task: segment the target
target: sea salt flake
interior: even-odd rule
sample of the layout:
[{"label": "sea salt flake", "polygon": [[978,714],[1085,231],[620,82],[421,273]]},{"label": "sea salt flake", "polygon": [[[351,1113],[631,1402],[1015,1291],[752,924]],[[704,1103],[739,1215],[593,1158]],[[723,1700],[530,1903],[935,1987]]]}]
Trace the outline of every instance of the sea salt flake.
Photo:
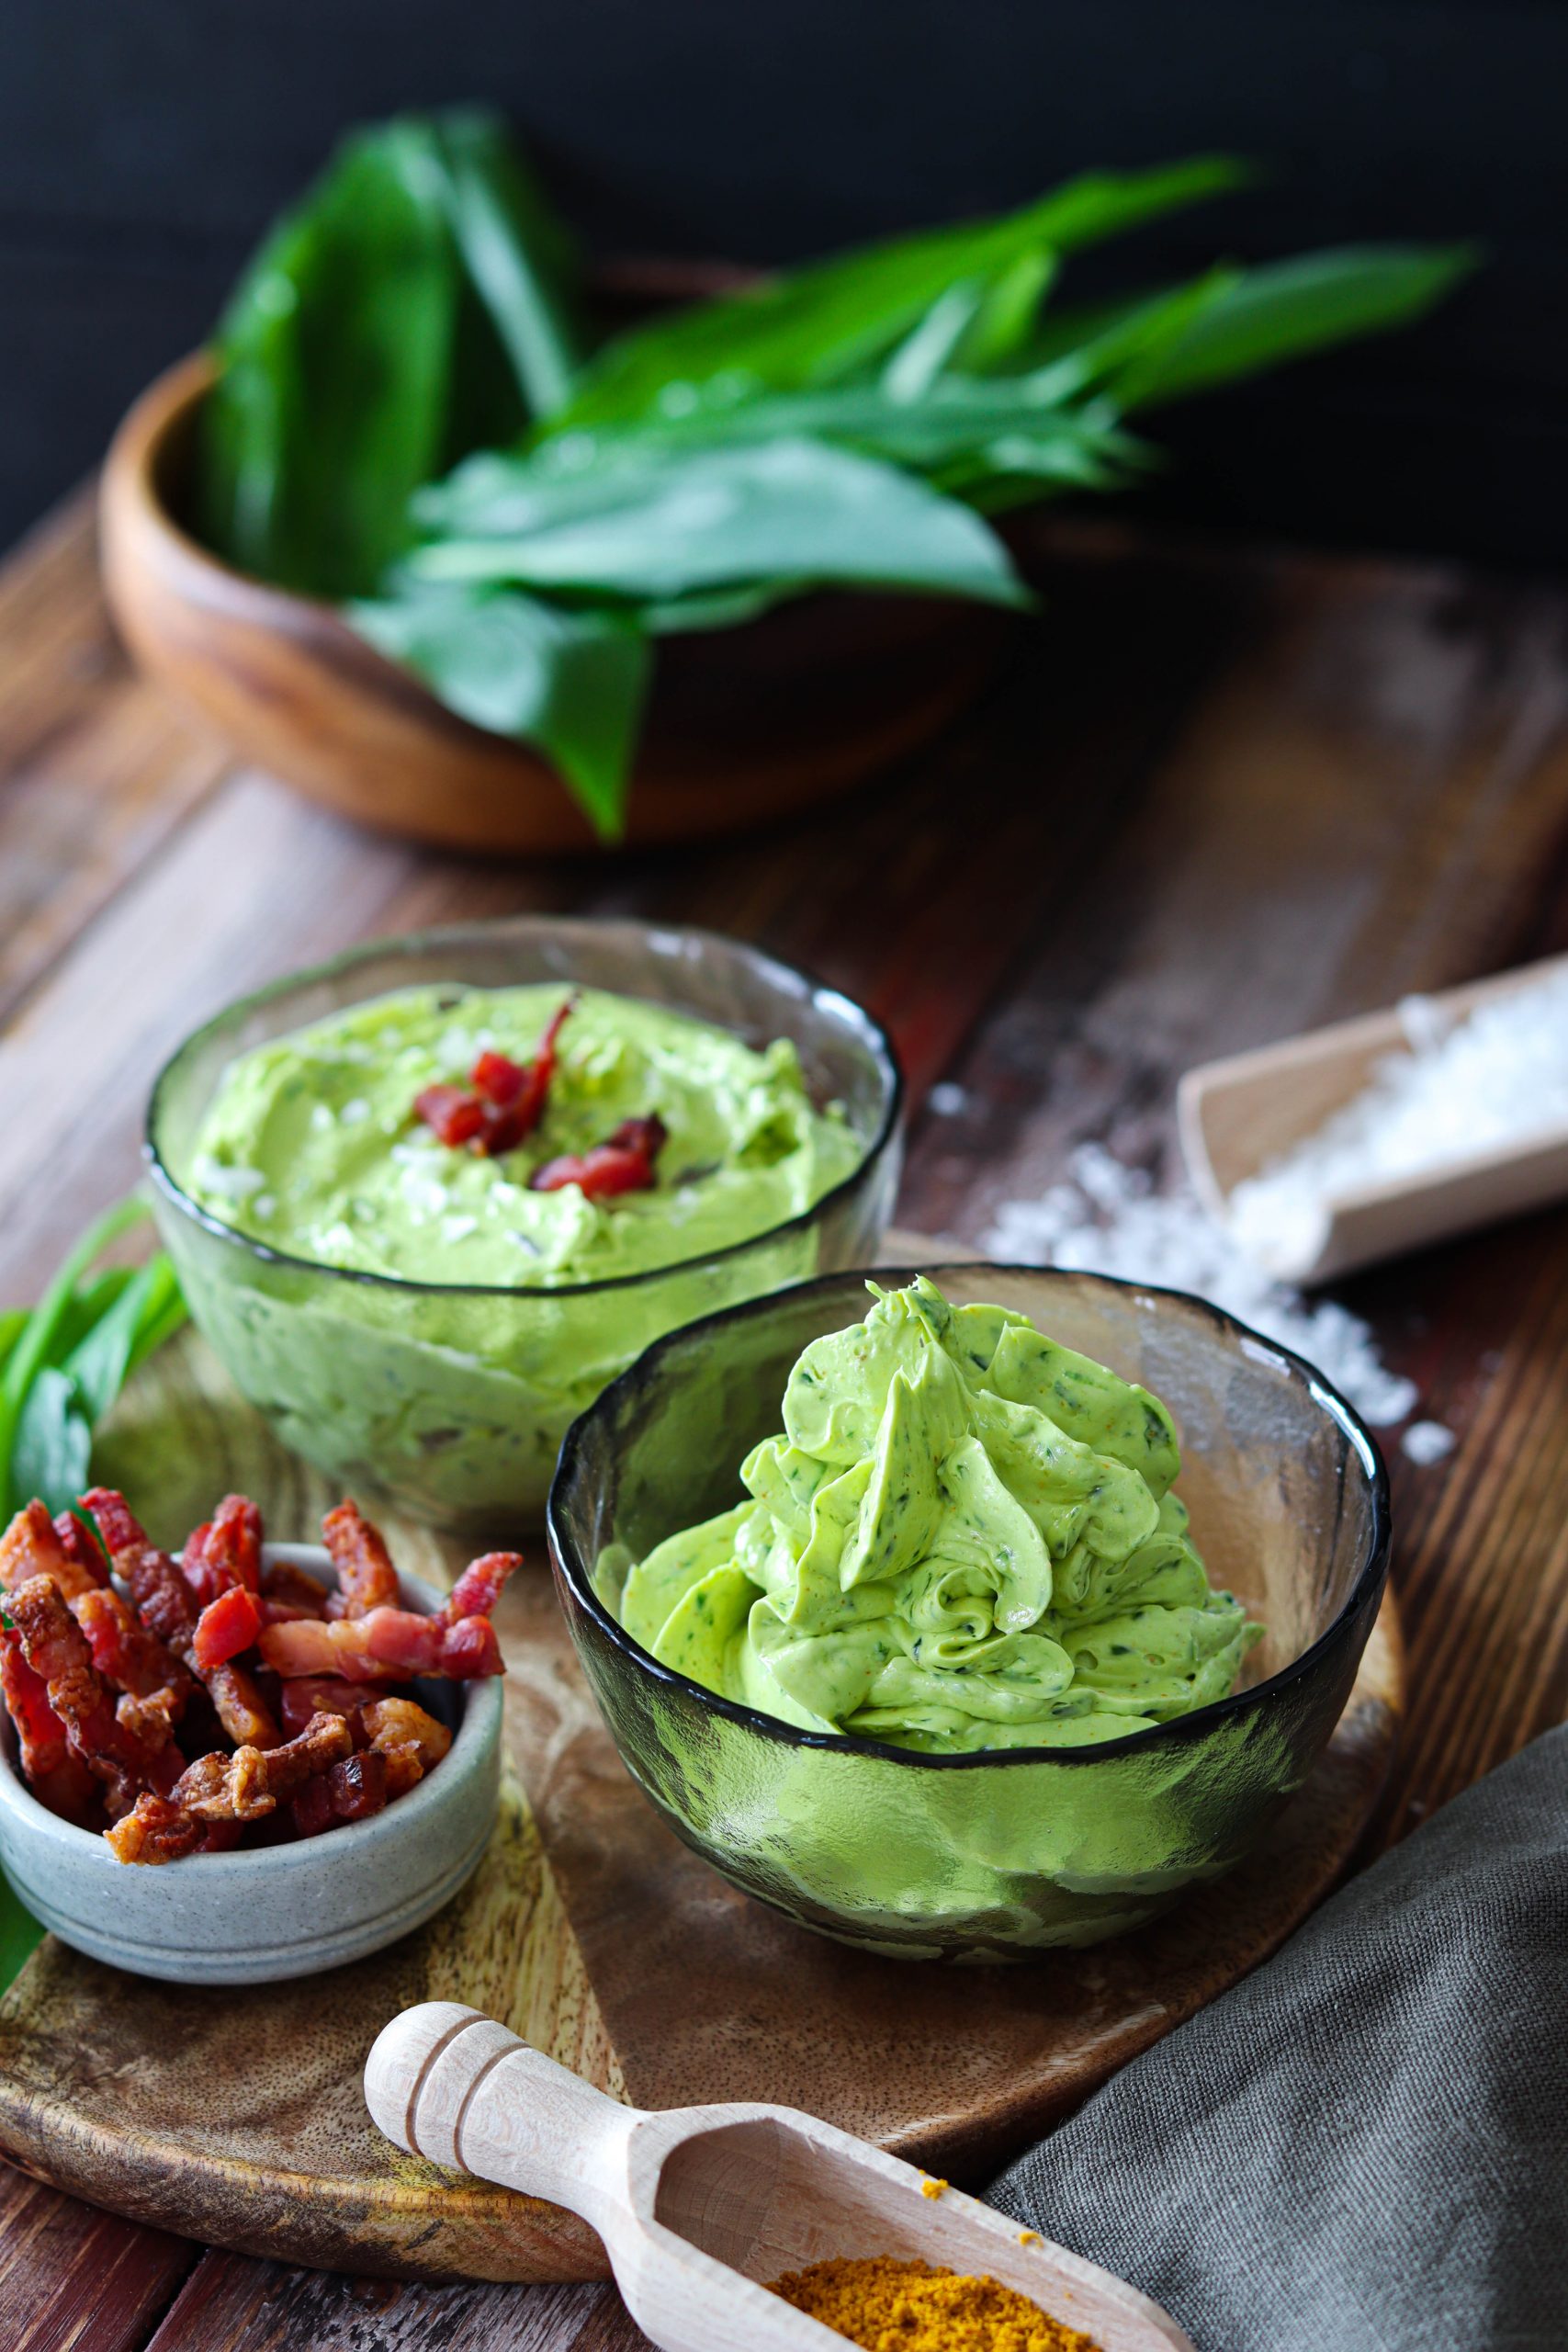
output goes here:
[{"label": "sea salt flake", "polygon": [[942,1081],[931,1088],[927,1098],[927,1106],[933,1114],[943,1118],[957,1116],[965,1109],[968,1098],[963,1086],[951,1081]]},{"label": "sea salt flake", "polygon": [[1401,1441],[1402,1450],[1408,1459],[1420,1466],[1428,1466],[1445,1458],[1454,1448],[1457,1442],[1454,1432],[1443,1424],[1429,1419],[1412,1422],[1404,1432]]},{"label": "sea salt flake", "polygon": [[243,1201],[261,1191],[267,1182],[263,1170],[224,1163],[204,1153],[194,1159],[192,1172],[197,1185],[227,1199]]},{"label": "sea salt flake", "polygon": [[981,1244],[992,1258],[1106,1273],[1134,1283],[1179,1290],[1203,1297],[1316,1368],[1374,1427],[1404,1421],[1419,1401],[1416,1385],[1384,1366],[1368,1324],[1334,1300],[1306,1300],[1299,1291],[1271,1278],[1239,1247],[1233,1234],[1208,1216],[1186,1186],[1160,1194],[1147,1170],[1127,1166],[1099,1143],[1081,1146],[1069,1162],[1068,1181],[1055,1183],[1039,1199],[1001,1204]]},{"label": "sea salt flake", "polygon": [[1262,1265],[1279,1273],[1309,1266],[1319,1252],[1336,1202],[1370,1187],[1427,1176],[1479,1155],[1519,1148],[1543,1133],[1568,1128],[1568,967],[1487,1002],[1457,1023],[1428,998],[1406,998],[1398,1010],[1409,1048],[1380,1058],[1366,1087],[1293,1148],[1232,1190],[1227,1206],[1236,1240]]}]

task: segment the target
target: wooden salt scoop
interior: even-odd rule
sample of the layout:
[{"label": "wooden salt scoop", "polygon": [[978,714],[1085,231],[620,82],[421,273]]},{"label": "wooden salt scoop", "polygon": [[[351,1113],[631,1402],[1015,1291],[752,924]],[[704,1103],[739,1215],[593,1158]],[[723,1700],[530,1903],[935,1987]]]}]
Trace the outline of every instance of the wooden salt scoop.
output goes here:
[{"label": "wooden salt scoop", "polygon": [[[1367,1087],[1382,1057],[1411,1046],[1398,1011],[1393,1008],[1190,1069],[1178,1089],[1178,1122],[1183,1151],[1195,1191],[1212,1216],[1225,1222],[1233,1189],[1292,1149]],[[1568,1130],[1560,1125],[1532,1136],[1526,1145],[1492,1148],[1327,1199],[1314,1245],[1270,1260],[1269,1271],[1291,1282],[1319,1282],[1568,1196]],[[1426,1000],[1452,1025],[1481,1007],[1539,984],[1568,967],[1566,955],[1430,995]]]},{"label": "wooden salt scoop", "polygon": [[789,2108],[736,2103],[649,2113],[623,2107],[469,2007],[438,2001],[409,2008],[383,2030],[366,2062],[366,2099],[378,2127],[404,2150],[571,2209],[602,2236],[630,2314],[662,2352],[842,2352],[845,2339],[766,2290],[769,2280],[833,2256],[920,2258],[963,2274],[987,2273],[1110,2352],[1194,2352],[1190,2340],[1150,2300],[1112,2276],[863,2141]]}]

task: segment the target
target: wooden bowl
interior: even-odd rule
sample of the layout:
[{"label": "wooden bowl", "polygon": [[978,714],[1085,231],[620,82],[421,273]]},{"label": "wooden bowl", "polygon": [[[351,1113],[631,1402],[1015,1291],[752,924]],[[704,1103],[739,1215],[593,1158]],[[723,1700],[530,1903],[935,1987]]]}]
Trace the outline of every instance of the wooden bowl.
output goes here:
[{"label": "wooden bowl", "polygon": [[[339,812],[395,833],[459,849],[544,854],[604,848],[553,770],[528,747],[468,724],[353,633],[331,606],[243,576],[200,546],[180,522],[199,406],[212,379],[209,357],[198,354],[175,366],[142,395],[121,424],[106,461],[101,500],[103,575],[110,606],[131,651],[178,703],[251,762]],[[992,670],[1012,626],[1007,615],[952,599],[820,593],[736,629],[662,640],[629,802],[628,845],[742,831],[842,791],[916,747],[959,710]]]}]

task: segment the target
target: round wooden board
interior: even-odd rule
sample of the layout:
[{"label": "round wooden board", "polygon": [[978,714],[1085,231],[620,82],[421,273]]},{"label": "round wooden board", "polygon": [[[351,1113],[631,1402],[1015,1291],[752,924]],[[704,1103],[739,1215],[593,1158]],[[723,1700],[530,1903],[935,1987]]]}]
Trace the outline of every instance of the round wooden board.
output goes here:
[{"label": "round wooden board", "polygon": [[[619,1765],[580,1676],[542,1570],[510,1597],[501,1624],[509,1664],[508,1742],[513,1766],[495,1839],[475,1882],[432,1926],[376,1959],[296,1984],[229,1992],[158,1986],[89,1962],[47,1938],[0,2006],[0,2152],[41,2178],[132,2218],[230,2247],[308,2265],[391,2276],[544,2281],[606,2275],[599,2243],[573,2216],[400,2155],[369,2124],[359,2088],[364,2058],[381,2023],[412,2001],[457,1997],[492,2013],[588,2077],[642,2106],[761,2098],[803,2106],[946,2173],[976,2183],[1146,2046],[1267,1957],[1336,1883],[1366,1828],[1391,1762],[1404,1690],[1397,1613],[1389,1597],[1332,1746],[1258,1857],[1140,1935],[1011,1969],[961,1972],[873,1959],[811,1936],[729,1889],[662,1828]],[[159,1540],[175,1541],[225,1487],[254,1493],[278,1538],[307,1536],[331,1497],[319,1478],[276,1447],[198,1343],[186,1339],[140,1374],[106,1438],[101,1466],[144,1502]],[[454,1566],[440,1540],[384,1515],[396,1555],[412,1568],[442,1577]]]}]

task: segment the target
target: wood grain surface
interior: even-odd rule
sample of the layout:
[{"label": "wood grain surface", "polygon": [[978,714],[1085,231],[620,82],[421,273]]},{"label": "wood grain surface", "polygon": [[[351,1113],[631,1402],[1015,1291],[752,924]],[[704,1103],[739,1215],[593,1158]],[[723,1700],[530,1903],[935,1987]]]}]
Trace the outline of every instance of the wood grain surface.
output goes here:
[{"label": "wood grain surface", "polygon": [[[1038,1193],[1077,1141],[1098,1136],[1157,1170],[1168,1162],[1174,1078],[1193,1062],[1568,944],[1568,601],[1557,588],[1425,567],[1146,542],[1113,523],[1057,523],[1038,546],[1046,617],[987,699],[916,760],[834,814],[703,854],[661,853],[616,867],[510,866],[420,855],[355,832],[186,736],[118,655],[97,596],[85,507],[37,536],[0,579],[0,1001],[15,1017],[0,1048],[0,1296],[29,1297],[88,1213],[130,1181],[151,1068],[192,1023],[243,987],[367,933],[459,914],[597,908],[712,922],[818,968],[891,1023],[908,1068],[915,1114],[904,1217],[976,1241],[1000,1201]],[[1392,1461],[1413,1705],[1378,1835],[1391,1838],[1564,1713],[1568,1692],[1568,1216],[1556,1210],[1361,1279],[1343,1292],[1460,1442],[1439,1465]],[[551,2347],[628,2341],[608,2289],[370,2290],[196,2251],[177,2301],[168,2267],[122,2268],[114,2313],[71,2319],[96,2291],[96,2216],[26,2188],[23,2229],[4,2235],[6,2339],[23,2352],[75,2341],[208,2352],[228,2347],[524,2341]],[[941,1078],[940,1114],[919,1108]]]}]

